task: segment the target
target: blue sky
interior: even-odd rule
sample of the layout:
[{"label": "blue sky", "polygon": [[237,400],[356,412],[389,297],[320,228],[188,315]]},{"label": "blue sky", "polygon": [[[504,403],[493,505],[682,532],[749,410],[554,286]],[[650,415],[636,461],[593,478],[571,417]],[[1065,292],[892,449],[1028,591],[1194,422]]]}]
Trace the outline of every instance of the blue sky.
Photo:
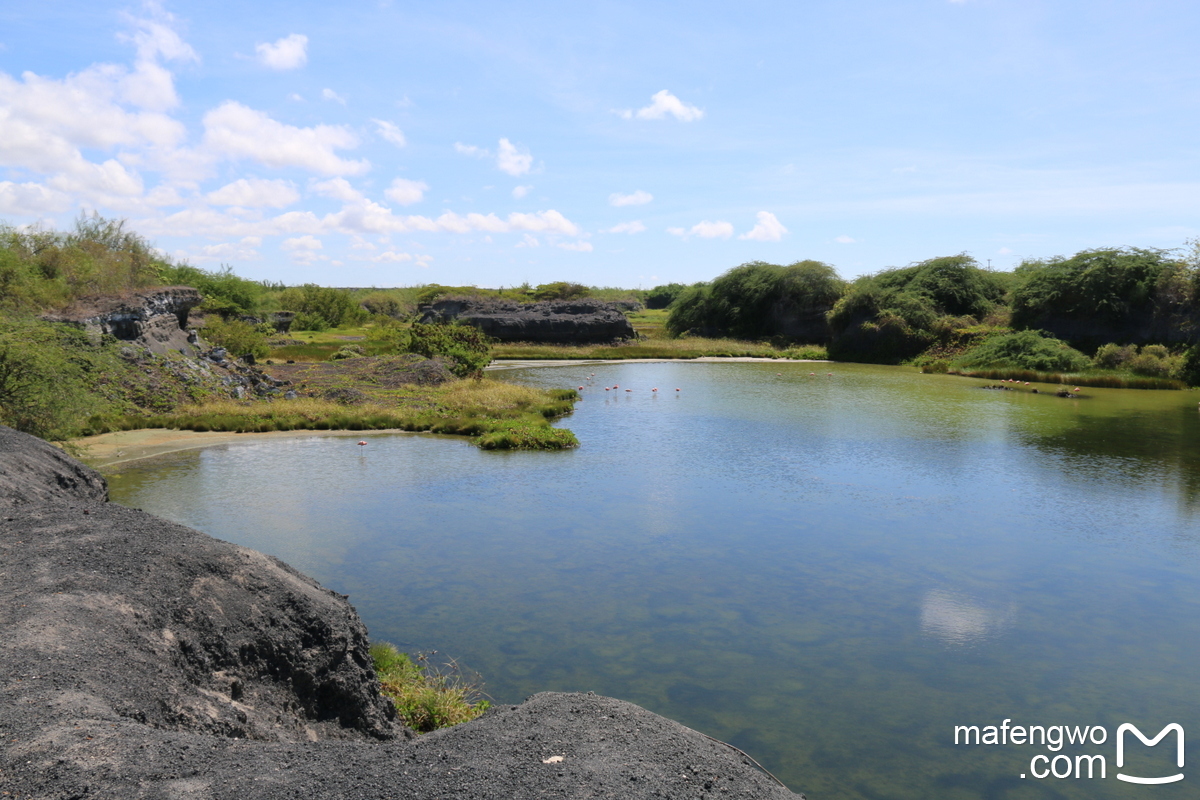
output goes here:
[{"label": "blue sky", "polygon": [[714,3],[384,2],[175,2],[143,5],[45,1],[0,7],[0,221],[68,227],[82,209],[125,219],[167,253],[211,270],[225,263],[249,278],[343,286],[442,284],[510,285],[558,280],[627,287],[707,280],[745,261],[823,260],[848,277],[960,251],[1005,270],[1021,260],[1105,246],[1179,247],[1200,234],[1200,7],[1186,1],[872,0]]}]

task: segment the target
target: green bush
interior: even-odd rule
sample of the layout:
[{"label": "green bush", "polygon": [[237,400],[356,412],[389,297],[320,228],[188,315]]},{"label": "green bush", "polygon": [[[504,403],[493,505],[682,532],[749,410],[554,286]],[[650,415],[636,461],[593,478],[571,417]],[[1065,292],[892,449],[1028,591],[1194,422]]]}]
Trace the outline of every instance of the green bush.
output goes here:
[{"label": "green bush", "polygon": [[452,363],[450,369],[458,377],[479,376],[492,359],[492,340],[478,329],[468,325],[424,324],[412,324],[409,334],[408,351],[429,358],[441,357],[449,359]]},{"label": "green bush", "polygon": [[279,302],[283,310],[297,312],[297,317],[293,320],[292,327],[298,330],[323,330],[333,327],[348,327],[364,323],[369,315],[347,290],[319,286],[315,284],[306,284],[299,287],[291,287],[279,293]]},{"label": "green bush", "polygon": [[955,365],[966,368],[979,367],[1009,368],[1047,372],[1075,372],[1087,369],[1092,362],[1086,356],[1058,339],[1047,337],[1036,331],[1025,330],[991,337],[956,360]]},{"label": "green bush", "polygon": [[664,309],[670,306],[682,293],[688,287],[684,284],[672,283],[655,287],[646,294],[645,304],[648,309]]},{"label": "green bush", "polygon": [[484,698],[480,683],[466,678],[457,663],[452,659],[441,665],[435,659],[436,653],[418,655],[416,661],[389,643],[371,644],[370,653],[383,695],[391,700],[402,722],[412,730],[423,733],[458,724],[477,718],[490,707],[490,701]]},{"label": "green bush", "polygon": [[727,336],[745,339],[769,338],[783,333],[779,328],[781,317],[816,317],[823,342],[823,316],[834,306],[844,289],[844,284],[830,265],[811,260],[794,263],[786,267],[762,262],[752,262],[735,267],[708,284],[697,284],[682,290],[677,294],[665,327],[670,334],[676,336],[691,332],[707,336]]},{"label": "green bush", "polygon": [[1133,345],[1120,346],[1114,343],[1109,343],[1098,348],[1093,358],[1094,365],[1103,369],[1119,369],[1127,362],[1137,354],[1137,347]]},{"label": "green bush", "polygon": [[330,357],[330,360],[340,360],[363,357],[365,355],[365,351],[363,347],[355,344],[349,344],[342,347]]},{"label": "green bush", "polygon": [[204,338],[214,345],[226,348],[235,357],[250,355],[257,359],[265,358],[270,352],[267,334],[257,326],[235,319],[223,320],[215,316],[208,317],[202,330]]},{"label": "green bush", "polygon": [[0,320],[0,423],[51,441],[60,441],[76,436],[91,418],[100,418],[114,411],[114,404],[94,389],[99,374],[107,370],[115,370],[117,363],[112,355],[90,341],[83,331],[67,326],[28,320]]}]

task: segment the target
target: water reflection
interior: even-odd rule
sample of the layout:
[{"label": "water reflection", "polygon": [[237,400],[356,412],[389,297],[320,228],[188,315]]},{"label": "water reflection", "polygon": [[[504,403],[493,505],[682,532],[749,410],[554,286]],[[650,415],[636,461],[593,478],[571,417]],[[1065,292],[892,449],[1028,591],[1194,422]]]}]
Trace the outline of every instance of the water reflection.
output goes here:
[{"label": "water reflection", "polygon": [[928,592],[921,605],[920,620],[922,633],[948,645],[961,646],[977,644],[997,635],[1010,625],[1015,615],[1015,605],[1003,609],[989,608],[974,600],[939,589]]}]

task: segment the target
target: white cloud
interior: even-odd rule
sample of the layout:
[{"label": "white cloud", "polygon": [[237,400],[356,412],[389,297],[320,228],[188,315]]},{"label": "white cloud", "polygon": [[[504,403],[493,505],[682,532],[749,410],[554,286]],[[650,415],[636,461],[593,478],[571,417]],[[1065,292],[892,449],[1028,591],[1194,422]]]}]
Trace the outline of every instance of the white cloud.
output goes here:
[{"label": "white cloud", "polygon": [[320,195],[347,202],[358,202],[365,199],[363,194],[357,190],[345,179],[339,177],[324,181],[310,183],[310,190]]},{"label": "white cloud", "polygon": [[511,194],[514,199],[521,199],[528,195],[533,188],[531,185],[520,185],[513,188]]},{"label": "white cloud", "polygon": [[642,232],[648,228],[640,221],[632,221],[618,224],[604,231],[607,233],[619,233],[634,234]]},{"label": "white cloud", "polygon": [[539,247],[540,243],[537,238],[527,233],[522,236],[522,241],[515,245],[517,247]]},{"label": "white cloud", "polygon": [[412,261],[414,257],[410,253],[391,251],[389,250],[372,257],[370,260],[377,263],[396,263]]},{"label": "white cloud", "polygon": [[30,182],[20,184],[2,180],[0,184],[0,214],[7,214],[19,216],[26,216],[55,213],[67,210],[71,205],[71,199],[68,194],[50,189],[41,184]]},{"label": "white cloud", "polygon": [[382,138],[398,147],[405,147],[407,143],[406,138],[401,130],[394,123],[384,120],[374,119],[372,120],[377,126],[377,132]]},{"label": "white cloud", "polygon": [[288,253],[295,262],[305,264],[310,264],[318,260],[327,260],[327,257],[319,253],[323,248],[323,242],[310,234],[298,237],[286,239],[281,245],[281,249]]},{"label": "white cloud", "polygon": [[849,244],[856,243],[855,239],[847,235],[840,235],[835,238],[835,242],[843,244]]},{"label": "white cloud", "polygon": [[323,243],[318,239],[310,235],[300,236],[302,237],[289,238],[282,243],[281,248],[289,252],[302,250],[311,251],[319,250],[323,249]]},{"label": "white cloud", "polygon": [[345,99],[343,98],[330,88],[324,88],[322,91],[322,98],[325,100],[339,103],[342,105],[346,105]]},{"label": "white cloud", "polygon": [[556,244],[559,248],[571,251],[582,252],[592,252],[594,248],[591,243],[584,241],[580,241],[576,242],[567,242]]},{"label": "white cloud", "polygon": [[689,122],[699,120],[704,116],[703,110],[697,107],[688,105],[664,89],[652,95],[652,103],[638,110],[635,115],[629,112],[619,112],[622,117],[628,119],[635,116],[639,119],[663,119],[669,115],[675,117],[678,121]]},{"label": "white cloud", "polygon": [[260,43],[256,45],[256,50],[260,63],[272,69],[281,70],[290,70],[304,66],[307,60],[306,50],[309,37],[301,34],[292,34],[273,43]]},{"label": "white cloud", "polygon": [[497,168],[506,173],[515,177],[528,173],[532,165],[532,157],[528,150],[519,148],[505,138],[500,138],[497,156]]},{"label": "white cloud", "polygon": [[630,194],[613,193],[608,197],[610,205],[617,207],[647,204],[653,200],[653,196],[649,193],[642,190],[638,190]]},{"label": "white cloud", "polygon": [[491,154],[488,150],[472,145],[466,145],[460,142],[456,142],[454,146],[456,151],[461,154],[481,158],[487,157]]},{"label": "white cloud", "polygon": [[757,223],[750,231],[738,237],[740,239],[767,242],[775,242],[780,241],[787,230],[772,213],[760,210],[757,214]]},{"label": "white cloud", "polygon": [[206,262],[218,261],[223,262],[257,260],[260,256],[257,248],[261,246],[262,241],[261,237],[247,236],[236,242],[228,242],[204,246],[195,251],[184,251],[179,254],[191,261]]},{"label": "white cloud", "polygon": [[734,232],[732,224],[724,221],[711,222],[706,220],[698,223],[690,229],[678,227],[667,228],[668,233],[685,238],[692,236],[709,239],[714,238],[730,238]]},{"label": "white cloud", "polygon": [[1013,253],[1011,249],[1007,247],[1003,247],[999,249],[998,253],[1002,255],[1009,255]]},{"label": "white cloud", "polygon": [[269,180],[254,178],[243,178],[222,187],[206,195],[206,199],[214,205],[237,206],[253,208],[262,207],[284,207],[300,200],[300,195],[293,183],[283,180]]},{"label": "white cloud", "polygon": [[424,197],[424,193],[430,187],[422,181],[414,181],[401,178],[396,178],[385,192],[386,197],[401,205],[410,205],[421,201]]},{"label": "white cloud", "polygon": [[358,146],[357,138],[346,128],[341,126],[318,125],[310,128],[300,128],[281,123],[260,112],[233,101],[227,101],[203,117],[205,130],[204,145],[210,152],[230,158],[246,157],[273,168],[297,167],[328,175],[359,174],[369,170],[369,162],[343,160],[333,150]]}]

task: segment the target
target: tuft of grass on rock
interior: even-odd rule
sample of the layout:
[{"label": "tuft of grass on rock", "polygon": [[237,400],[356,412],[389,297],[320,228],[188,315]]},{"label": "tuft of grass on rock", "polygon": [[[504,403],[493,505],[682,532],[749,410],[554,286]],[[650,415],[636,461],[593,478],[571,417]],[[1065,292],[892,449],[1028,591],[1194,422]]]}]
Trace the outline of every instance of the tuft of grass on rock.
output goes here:
[{"label": "tuft of grass on rock", "polygon": [[383,694],[393,703],[401,720],[419,734],[469,721],[482,715],[491,705],[482,692],[482,683],[467,677],[459,665],[452,658],[441,665],[434,660],[436,653],[418,654],[416,661],[389,643],[371,644],[370,652]]}]

